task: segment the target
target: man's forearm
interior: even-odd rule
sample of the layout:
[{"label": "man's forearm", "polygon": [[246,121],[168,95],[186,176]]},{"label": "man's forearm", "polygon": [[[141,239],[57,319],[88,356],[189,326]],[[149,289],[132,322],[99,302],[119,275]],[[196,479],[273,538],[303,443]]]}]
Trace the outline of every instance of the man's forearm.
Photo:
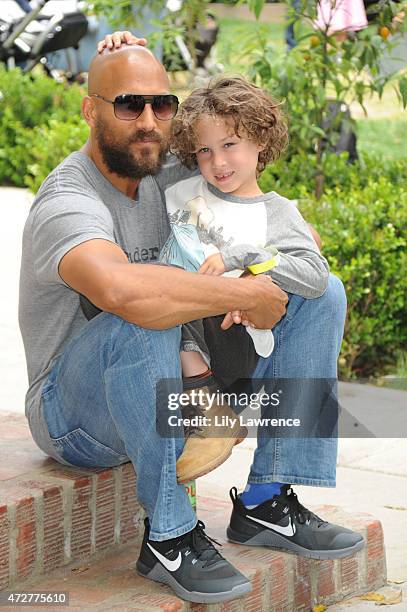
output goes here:
[{"label": "man's forearm", "polygon": [[253,305],[253,298],[251,289],[244,280],[202,275],[171,267],[142,264],[130,264],[125,263],[114,266],[110,272],[111,277],[109,299],[105,309],[130,322],[152,329],[163,329],[196,319],[225,313],[232,310],[249,310]]}]

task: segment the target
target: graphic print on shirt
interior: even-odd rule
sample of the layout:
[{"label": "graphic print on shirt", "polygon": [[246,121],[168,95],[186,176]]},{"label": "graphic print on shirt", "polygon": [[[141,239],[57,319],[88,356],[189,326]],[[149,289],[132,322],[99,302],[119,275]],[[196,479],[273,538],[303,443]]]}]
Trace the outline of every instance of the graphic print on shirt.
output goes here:
[{"label": "graphic print on shirt", "polygon": [[124,249],[123,250],[127,257],[130,263],[147,263],[153,261],[158,261],[159,255],[159,247],[158,246],[154,247],[145,248],[137,247],[130,252]]},{"label": "graphic print on shirt", "polygon": [[171,233],[164,246],[160,255],[160,261],[180,266],[189,271],[197,271],[208,255],[204,252],[202,244],[206,244],[213,253],[219,252],[219,249],[231,245],[233,241],[231,237],[227,242],[223,236],[223,227],[216,228],[212,223],[215,217],[210,207],[202,196],[197,196],[186,202],[183,210],[178,209],[173,213],[168,214],[171,226]]}]

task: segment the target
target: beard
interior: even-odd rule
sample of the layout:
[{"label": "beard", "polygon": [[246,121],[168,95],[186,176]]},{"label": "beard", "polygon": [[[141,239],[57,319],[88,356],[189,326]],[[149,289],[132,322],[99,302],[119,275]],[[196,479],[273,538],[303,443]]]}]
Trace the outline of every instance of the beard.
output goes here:
[{"label": "beard", "polygon": [[[140,179],[148,175],[153,175],[158,173],[164,163],[168,147],[168,142],[159,132],[140,129],[129,135],[127,139],[120,141],[116,138],[113,131],[108,128],[98,120],[95,126],[96,137],[103,160],[110,172],[114,173],[120,177],[125,178]],[[137,142],[141,142],[148,139],[160,143],[159,149],[153,145],[150,148],[147,144],[136,153],[131,145]]]}]

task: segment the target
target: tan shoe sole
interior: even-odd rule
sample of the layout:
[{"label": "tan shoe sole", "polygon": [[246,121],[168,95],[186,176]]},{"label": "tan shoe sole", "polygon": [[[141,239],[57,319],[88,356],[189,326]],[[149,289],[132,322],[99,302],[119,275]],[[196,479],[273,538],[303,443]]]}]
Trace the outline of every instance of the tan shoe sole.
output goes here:
[{"label": "tan shoe sole", "polygon": [[246,438],[248,431],[245,426],[241,426],[237,438],[230,438],[229,443],[226,445],[223,453],[219,455],[210,462],[203,466],[198,470],[182,474],[177,474],[177,483],[182,484],[194,480],[214,470],[227,460],[231,455],[234,446],[242,442]]}]

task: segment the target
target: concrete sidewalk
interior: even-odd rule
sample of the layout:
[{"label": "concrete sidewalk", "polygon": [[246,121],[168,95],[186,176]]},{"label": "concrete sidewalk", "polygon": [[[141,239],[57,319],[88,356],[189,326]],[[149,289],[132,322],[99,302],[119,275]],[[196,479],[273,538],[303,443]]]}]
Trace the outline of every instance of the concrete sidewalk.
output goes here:
[{"label": "concrete sidewalk", "polygon": [[0,272],[2,288],[0,295],[0,331],[1,335],[0,350],[0,378],[1,382],[0,397],[0,411],[11,412],[24,412],[24,398],[27,385],[27,379],[24,349],[18,326],[18,293],[21,256],[21,244],[23,228],[33,197],[27,190],[2,187],[0,191],[0,205],[2,210],[3,220],[0,226]]},{"label": "concrete sidewalk", "polygon": [[[336,489],[325,489],[297,487],[301,501],[310,507],[322,504],[340,505],[347,512],[368,512],[381,520],[384,528],[389,579],[397,583],[407,581],[407,472],[406,457],[407,443],[405,439],[353,439],[339,440],[339,461],[337,485]],[[0,272],[3,288],[0,298],[0,320],[1,332],[0,355],[0,411],[22,413],[24,409],[24,396],[27,385],[27,380],[23,347],[19,332],[17,315],[18,301],[18,279],[19,275],[22,231],[32,198],[26,190],[10,188],[0,188],[0,202],[3,212],[3,222],[0,228]],[[231,486],[244,487],[256,442],[250,438],[236,448],[231,458],[220,468],[198,481],[198,494],[228,501],[228,491]],[[369,386],[342,384],[341,389],[342,402],[353,415],[358,414],[367,406],[377,414],[378,422],[388,420],[393,411],[405,413],[407,395],[403,392],[376,388]],[[375,602],[351,603],[351,610],[373,608]],[[407,603],[394,605],[394,610],[407,610]],[[329,609],[335,610],[350,609],[344,603]]]}]

